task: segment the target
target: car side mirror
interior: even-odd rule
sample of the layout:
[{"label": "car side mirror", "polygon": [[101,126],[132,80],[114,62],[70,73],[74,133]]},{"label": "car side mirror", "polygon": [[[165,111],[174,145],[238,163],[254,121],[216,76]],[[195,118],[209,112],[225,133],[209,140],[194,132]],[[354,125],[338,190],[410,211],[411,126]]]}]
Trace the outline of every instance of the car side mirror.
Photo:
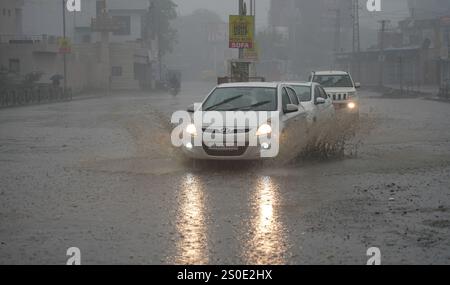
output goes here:
[{"label": "car side mirror", "polygon": [[195,104],[193,104],[189,106],[188,105],[187,112],[192,113],[196,112],[195,111]]},{"label": "car side mirror", "polygon": [[354,84],[356,89],[360,88],[361,87],[361,83],[357,82]]},{"label": "car side mirror", "polygon": [[287,104],[286,109],[285,108],[284,113],[292,113],[297,112],[299,111],[299,107],[297,105],[291,104]]},{"label": "car side mirror", "polygon": [[325,104],[326,102],[327,101],[323,98],[322,97],[318,97],[317,99],[316,97],[315,103],[316,105]]}]

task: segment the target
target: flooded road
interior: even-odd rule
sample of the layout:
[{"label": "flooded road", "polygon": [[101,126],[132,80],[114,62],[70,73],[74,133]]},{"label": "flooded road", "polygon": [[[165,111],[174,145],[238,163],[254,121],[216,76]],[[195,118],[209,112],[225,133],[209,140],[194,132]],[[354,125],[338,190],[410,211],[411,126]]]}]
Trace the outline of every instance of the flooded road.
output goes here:
[{"label": "flooded road", "polygon": [[382,99],[377,93],[361,91],[363,123],[354,144],[358,154],[343,158],[323,160],[307,159],[289,165],[264,167],[256,163],[211,163],[194,168],[181,157],[179,151],[171,147],[169,118],[172,113],[204,98],[213,85],[206,83],[186,83],[178,97],[162,94],[124,93],[63,103],[0,110],[0,264],[63,264],[67,261],[66,250],[70,247],[80,247],[83,264],[363,264],[367,262],[366,250],[370,247],[380,247],[383,264],[450,264],[450,104],[418,99]]}]

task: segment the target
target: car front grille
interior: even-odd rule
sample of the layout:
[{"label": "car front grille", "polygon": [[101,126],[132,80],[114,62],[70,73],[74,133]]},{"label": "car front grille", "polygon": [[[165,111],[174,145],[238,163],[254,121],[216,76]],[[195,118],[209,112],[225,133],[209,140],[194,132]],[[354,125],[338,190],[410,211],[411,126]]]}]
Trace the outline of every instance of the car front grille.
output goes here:
[{"label": "car front grille", "polygon": [[344,100],[348,100],[348,94],[344,93],[334,93],[336,94],[332,94],[332,97],[333,101],[339,100],[338,101]]},{"label": "car front grille", "polygon": [[206,146],[203,142],[203,148],[206,153],[211,156],[223,157],[230,156],[242,156],[247,150],[249,145],[245,146],[241,146],[225,147],[210,147]]},{"label": "car front grille", "polygon": [[224,146],[226,142],[225,135],[234,135],[235,137],[234,146],[230,147],[209,147],[203,142],[203,148],[206,153],[211,156],[223,157],[230,156],[228,157],[237,156],[241,156],[247,151],[248,147],[248,141],[245,146],[238,146],[236,139],[239,134],[243,134],[247,137],[251,129],[249,128],[228,128],[224,127],[222,128],[218,128],[214,129],[214,128],[209,129],[207,128],[202,128],[202,132],[217,135],[224,135],[223,142]]}]

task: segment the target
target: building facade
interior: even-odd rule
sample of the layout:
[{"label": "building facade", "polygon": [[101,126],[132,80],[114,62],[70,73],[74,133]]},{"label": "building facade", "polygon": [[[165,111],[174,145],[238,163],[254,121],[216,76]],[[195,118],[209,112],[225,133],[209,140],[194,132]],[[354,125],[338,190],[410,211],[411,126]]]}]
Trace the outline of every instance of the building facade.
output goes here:
[{"label": "building facade", "polygon": [[410,12],[412,18],[417,19],[427,19],[438,18],[444,16],[450,15],[450,1],[446,0],[408,0],[408,5]]},{"label": "building facade", "polygon": [[433,0],[429,1],[411,1],[407,2],[411,14],[396,23],[392,21],[386,24],[386,30],[378,33],[378,40],[369,47],[358,54],[346,53],[340,53],[337,58],[337,62],[341,69],[351,70],[352,62],[358,62],[362,71],[360,80],[363,84],[376,86],[380,84],[419,89],[423,86],[436,86],[445,84],[448,80],[450,41],[450,1]]},{"label": "building facade", "polygon": [[0,35],[3,36],[19,35],[22,34],[22,16],[23,0],[2,0],[0,3]]},{"label": "building facade", "polygon": [[[137,90],[142,89],[149,89],[155,86],[155,80],[156,76],[153,71],[157,63],[157,47],[152,39],[146,39],[146,20],[148,16],[148,1],[106,1],[110,6],[103,9],[104,1],[87,0],[82,2],[82,12],[71,13],[66,11],[66,34],[70,44],[70,53],[66,54],[67,70],[67,86],[75,92],[91,89],[108,89],[112,90],[125,89]],[[34,72],[43,72],[42,82],[50,82],[50,78],[57,74],[63,74],[63,56],[61,52],[62,26],[62,7],[60,1],[48,1],[24,0],[24,2],[9,0],[1,0],[0,5],[0,16],[4,9],[7,16],[9,11],[16,11],[16,17],[11,17],[7,22],[2,18],[0,38],[0,67],[19,77]],[[92,25],[94,19],[103,18],[113,19],[109,23],[115,27],[108,27],[104,30],[95,29]],[[29,16],[25,20],[19,16],[23,14]]]}]

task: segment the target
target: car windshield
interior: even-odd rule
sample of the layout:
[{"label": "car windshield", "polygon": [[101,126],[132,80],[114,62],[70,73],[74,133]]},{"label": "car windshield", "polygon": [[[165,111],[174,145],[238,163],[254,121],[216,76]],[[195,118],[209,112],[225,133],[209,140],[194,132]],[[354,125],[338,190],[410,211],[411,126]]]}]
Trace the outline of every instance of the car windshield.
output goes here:
[{"label": "car windshield", "polygon": [[216,88],[202,106],[202,111],[277,111],[277,92],[276,88],[250,87],[227,87],[225,88]]},{"label": "car windshield", "polygon": [[292,86],[292,87],[295,91],[298,97],[301,102],[307,102],[311,101],[312,97],[311,92],[311,87],[307,86]]},{"label": "car windshield", "polygon": [[351,79],[349,75],[315,75],[313,81],[320,84],[324,87],[354,87]]}]

